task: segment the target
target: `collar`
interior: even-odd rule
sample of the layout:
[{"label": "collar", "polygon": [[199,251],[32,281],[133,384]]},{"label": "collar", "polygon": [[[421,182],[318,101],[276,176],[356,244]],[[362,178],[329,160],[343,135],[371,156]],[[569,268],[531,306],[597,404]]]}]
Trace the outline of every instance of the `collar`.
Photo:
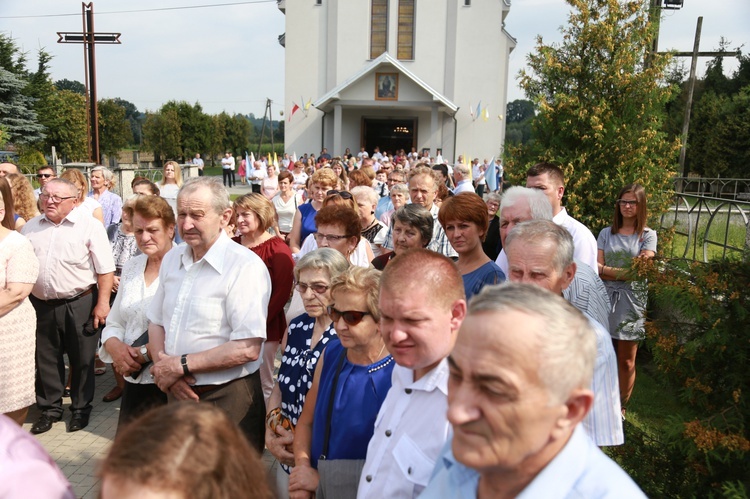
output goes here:
[{"label": "collar", "polygon": [[225,263],[225,258],[229,243],[234,244],[224,230],[221,230],[218,238],[211,246],[201,260],[194,261],[193,256],[192,249],[189,245],[185,244],[180,260],[181,267],[186,269],[199,262],[204,261],[212,267],[217,273],[222,274]]},{"label": "collar", "polygon": [[83,208],[79,205],[72,209],[68,215],[62,219],[60,223],[56,224],[45,215],[47,214],[42,214],[41,221],[57,226],[61,225],[66,221],[72,224],[74,224],[80,221],[82,216],[87,215],[82,212]]},{"label": "collar", "polygon": [[561,207],[561,211],[553,217],[553,222],[557,223],[558,225],[562,223],[562,219],[563,220],[569,217],[565,208],[566,207]]},{"label": "collar", "polygon": [[418,380],[414,382],[414,371],[410,369],[395,365],[394,372],[399,379],[402,385],[406,388],[427,392],[431,392],[437,389],[447,397],[447,386],[449,369],[447,358],[440,361],[440,363]]}]

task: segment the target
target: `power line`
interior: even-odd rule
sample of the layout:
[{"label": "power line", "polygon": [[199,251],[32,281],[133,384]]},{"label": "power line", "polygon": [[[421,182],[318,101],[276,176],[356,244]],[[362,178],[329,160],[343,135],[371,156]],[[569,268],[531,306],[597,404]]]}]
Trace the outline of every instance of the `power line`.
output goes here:
[{"label": "power line", "polygon": [[[256,4],[276,2],[276,0],[255,0],[253,1],[248,1],[228,3],[212,4],[207,4],[191,6],[172,7],[145,9],[117,11],[97,12],[96,15],[136,13],[179,10],[206,8],[221,7],[252,4]],[[0,19],[16,19],[39,18],[62,17],[81,16],[80,12],[76,13],[64,14],[29,15],[21,16],[0,16]]]}]

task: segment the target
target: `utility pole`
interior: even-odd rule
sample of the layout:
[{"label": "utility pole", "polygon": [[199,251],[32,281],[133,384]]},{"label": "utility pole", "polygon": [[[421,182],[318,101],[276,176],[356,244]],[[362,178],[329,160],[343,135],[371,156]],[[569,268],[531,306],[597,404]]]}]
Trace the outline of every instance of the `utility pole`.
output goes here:
[{"label": "utility pole", "polygon": [[261,155],[261,148],[265,130],[266,122],[267,116],[268,118],[270,127],[271,147],[271,151],[274,151],[273,121],[273,116],[271,110],[271,100],[267,98],[263,119],[258,148],[258,157],[262,156]]},{"label": "utility pole", "polygon": [[[659,53],[661,55],[671,54],[675,57],[691,57],[691,64],[688,88],[688,96],[684,115],[681,139],[681,147],[679,159],[679,172],[682,177],[687,177],[687,173],[685,161],[691,112],[694,90],[696,79],[696,69],[698,57],[719,57],[740,56],[740,51],[722,51],[700,52],[699,48],[702,28],[703,17],[701,16],[697,21],[693,51],[689,52]],[[679,188],[681,191],[681,184]]]},{"label": "utility pole", "polygon": [[85,78],[88,134],[88,148],[89,160],[96,164],[100,164],[99,143],[98,110],[95,56],[95,44],[121,44],[119,38],[122,33],[94,33],[94,17],[93,2],[89,3],[82,3],[83,32],[57,32],[59,38],[57,43],[74,43],[83,44],[84,50],[84,63],[86,70]]}]

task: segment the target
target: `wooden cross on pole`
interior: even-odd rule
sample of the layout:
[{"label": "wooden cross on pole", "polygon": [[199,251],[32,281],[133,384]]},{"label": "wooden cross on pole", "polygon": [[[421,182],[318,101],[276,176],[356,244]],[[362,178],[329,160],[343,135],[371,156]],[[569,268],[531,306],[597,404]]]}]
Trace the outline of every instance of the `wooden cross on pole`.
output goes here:
[{"label": "wooden cross on pole", "polygon": [[94,33],[94,15],[93,2],[87,3],[82,3],[83,32],[57,32],[59,38],[57,43],[73,43],[84,44],[84,61],[86,69],[86,77],[85,84],[87,93],[86,97],[88,134],[88,151],[90,161],[96,164],[100,164],[99,143],[98,110],[96,77],[95,50],[95,44],[121,44],[120,33]]},{"label": "wooden cross on pole", "polygon": [[691,65],[688,89],[688,98],[685,110],[681,140],[682,144],[680,152],[679,163],[679,170],[682,178],[687,177],[687,173],[685,163],[687,143],[693,96],[696,78],[696,69],[698,57],[722,57],[735,56],[737,57],[741,55],[739,51],[726,51],[704,52],[699,51],[701,33],[703,17],[698,17],[693,50],[692,52],[683,52],[669,53],[660,52],[659,55],[671,54],[676,57],[691,57]]}]

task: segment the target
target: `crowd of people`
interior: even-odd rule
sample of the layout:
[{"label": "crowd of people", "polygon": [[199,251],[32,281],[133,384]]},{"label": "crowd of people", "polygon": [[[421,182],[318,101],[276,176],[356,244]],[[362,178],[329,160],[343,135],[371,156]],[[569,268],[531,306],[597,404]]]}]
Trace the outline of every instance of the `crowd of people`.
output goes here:
[{"label": "crowd of people", "polygon": [[[613,201],[613,223],[596,237],[566,211],[564,172],[553,163],[540,163],[528,168],[525,187],[486,181],[491,161],[458,161],[454,166],[417,152],[367,153],[363,147],[359,154],[304,156],[297,161],[285,154],[278,168],[266,158],[239,166],[241,182],[251,188],[232,202],[222,181],[203,174],[201,157],[198,177],[183,179],[179,164],[167,161],[160,184],[138,177],[132,184],[134,196],[124,201],[114,192],[115,178],[109,168],[95,167],[86,177],[78,169],[37,171],[38,189],[11,167],[0,168],[0,325],[4,341],[0,351],[0,413],[22,426],[33,403],[40,411],[30,433],[44,434],[70,410],[69,433],[87,427],[101,362],[111,366],[117,383],[103,400],[121,400],[117,439],[101,468],[102,498],[156,492],[190,493],[191,497],[268,497],[312,498],[449,497],[582,496],[615,494],[638,498],[642,492],[598,447],[622,445],[627,404],[634,388],[636,349],[645,332],[646,285],[629,271],[633,260],[655,257],[657,233],[646,226],[647,198],[642,185],[628,184]],[[225,184],[233,185],[235,162],[229,152],[222,162]],[[268,471],[257,457],[265,448],[274,459]]]}]

